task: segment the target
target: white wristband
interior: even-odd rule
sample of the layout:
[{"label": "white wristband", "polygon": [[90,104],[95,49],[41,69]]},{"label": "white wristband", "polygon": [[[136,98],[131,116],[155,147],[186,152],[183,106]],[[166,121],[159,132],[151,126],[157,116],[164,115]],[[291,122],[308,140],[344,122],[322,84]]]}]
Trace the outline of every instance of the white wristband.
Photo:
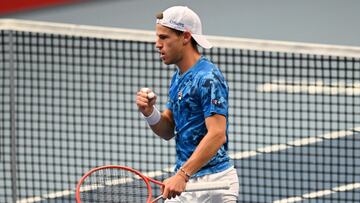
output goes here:
[{"label": "white wristband", "polygon": [[153,108],[153,112],[147,117],[142,114],[145,119],[148,123],[150,125],[154,125],[158,123],[158,121],[159,123],[161,118],[161,114],[160,112],[154,104]]}]

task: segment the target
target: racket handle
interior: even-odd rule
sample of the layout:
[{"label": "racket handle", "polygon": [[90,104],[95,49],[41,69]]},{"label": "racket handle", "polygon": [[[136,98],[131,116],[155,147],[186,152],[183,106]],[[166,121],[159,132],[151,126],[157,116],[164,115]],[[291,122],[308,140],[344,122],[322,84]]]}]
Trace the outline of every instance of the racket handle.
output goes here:
[{"label": "racket handle", "polygon": [[185,189],[186,192],[202,191],[211,190],[226,190],[230,188],[230,184],[227,182],[206,182],[202,183],[188,183]]},{"label": "racket handle", "polygon": [[159,196],[155,198],[155,199],[151,201],[151,203],[155,203],[161,199],[162,199],[162,195],[159,195]]}]

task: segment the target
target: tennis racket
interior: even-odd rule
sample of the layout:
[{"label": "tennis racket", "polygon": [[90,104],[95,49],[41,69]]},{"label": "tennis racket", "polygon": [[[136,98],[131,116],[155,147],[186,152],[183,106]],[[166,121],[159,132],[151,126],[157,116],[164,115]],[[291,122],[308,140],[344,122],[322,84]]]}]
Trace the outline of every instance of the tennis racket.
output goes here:
[{"label": "tennis racket", "polygon": [[[162,182],[155,180],[144,175],[138,171],[125,166],[108,165],[94,168],[84,174],[82,178],[78,182],[76,189],[76,199],[77,203],[120,203],[124,202],[129,203],[129,202],[144,203],[152,203],[156,202],[162,198],[162,194],[153,199],[152,192],[152,185],[163,186]],[[212,190],[229,189],[229,183],[223,182],[209,182],[207,183],[188,183],[186,187],[185,191],[195,191]]]}]

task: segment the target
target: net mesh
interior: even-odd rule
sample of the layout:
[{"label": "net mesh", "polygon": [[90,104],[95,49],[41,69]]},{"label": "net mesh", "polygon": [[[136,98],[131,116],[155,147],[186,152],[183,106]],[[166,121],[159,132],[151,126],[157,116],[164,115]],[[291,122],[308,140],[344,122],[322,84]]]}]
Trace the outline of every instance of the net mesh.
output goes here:
[{"label": "net mesh", "polygon": [[[175,66],[163,66],[153,42],[139,40],[135,37],[130,40],[71,35],[2,29],[0,40],[0,148],[0,182],[0,202],[74,202],[74,189],[79,178],[89,169],[102,165],[125,165],[147,173],[151,177],[161,180],[169,175],[175,160],[175,141],[164,141],[154,135],[139,114],[135,102],[136,92],[143,87],[151,87],[158,96],[158,108],[163,111],[166,102],[169,82]],[[201,52],[219,66],[228,82],[230,88],[229,99],[229,153],[238,172],[240,183],[239,202],[288,202],[295,201],[336,202],[360,202],[360,57],[288,52],[254,50],[219,46]]]}]

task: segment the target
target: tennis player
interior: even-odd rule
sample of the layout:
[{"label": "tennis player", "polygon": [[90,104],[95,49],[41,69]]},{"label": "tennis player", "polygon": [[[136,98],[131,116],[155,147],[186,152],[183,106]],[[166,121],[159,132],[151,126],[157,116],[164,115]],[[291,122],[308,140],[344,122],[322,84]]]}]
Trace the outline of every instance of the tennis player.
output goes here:
[{"label": "tennis player", "polygon": [[[238,176],[236,170],[231,163],[227,153],[228,145],[228,86],[219,68],[201,54],[198,49],[198,45],[204,48],[212,48],[211,44],[202,34],[202,26],[199,16],[187,7],[175,6],[167,9],[156,16],[156,47],[159,51],[160,57],[165,64],[175,64],[177,68],[174,73],[170,84],[168,101],[165,110],[161,113],[155,106],[157,97],[151,89],[147,88],[142,89],[137,93],[136,104],[151,128],[157,135],[166,140],[176,138],[176,174],[164,181],[165,186],[161,189],[163,197],[168,203],[175,202],[214,202],[218,203],[225,202],[236,202],[239,188]],[[215,181],[225,181],[230,183],[230,190],[223,190],[192,192],[184,192],[187,182],[212,182]]]}]

